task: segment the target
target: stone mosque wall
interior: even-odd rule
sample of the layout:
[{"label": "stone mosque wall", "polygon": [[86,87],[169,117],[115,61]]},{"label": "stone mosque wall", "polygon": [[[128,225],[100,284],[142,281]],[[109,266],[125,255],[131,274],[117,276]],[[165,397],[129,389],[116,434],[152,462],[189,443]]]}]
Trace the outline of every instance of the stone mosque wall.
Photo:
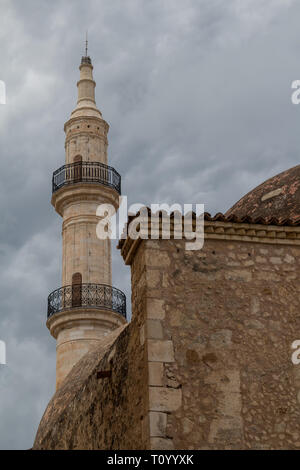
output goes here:
[{"label": "stone mosque wall", "polygon": [[[198,251],[185,251],[185,240],[123,240],[120,245],[122,255],[126,263],[131,265],[132,281],[132,322],[105,336],[102,344],[88,354],[75,366],[51,401],[40,425],[34,448],[153,449],[300,449],[300,366],[292,363],[292,343],[300,337],[299,295],[300,291],[300,228],[287,226],[244,224],[210,221],[205,224],[205,241],[203,249]],[[97,378],[97,374],[109,371],[110,377]]]},{"label": "stone mosque wall", "polygon": [[199,251],[185,251],[185,240],[147,240],[140,242],[125,242],[122,249],[123,256],[132,267],[133,315],[141,315],[139,305],[143,304],[147,321],[149,389],[149,423],[152,449],[300,449],[300,367],[292,363],[292,343],[300,337],[299,299],[300,295],[300,232],[298,227],[266,226],[208,222],[205,227],[206,235],[203,249]]}]

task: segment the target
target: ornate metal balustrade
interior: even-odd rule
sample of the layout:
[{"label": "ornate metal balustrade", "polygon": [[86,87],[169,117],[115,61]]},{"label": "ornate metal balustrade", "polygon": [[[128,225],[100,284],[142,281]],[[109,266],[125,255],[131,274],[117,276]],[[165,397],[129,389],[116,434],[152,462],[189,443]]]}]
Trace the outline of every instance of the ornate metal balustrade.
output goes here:
[{"label": "ornate metal balustrade", "polygon": [[77,163],[68,164],[61,167],[53,173],[52,184],[52,191],[53,193],[65,185],[78,183],[82,182],[87,183],[99,183],[114,188],[121,195],[121,176],[114,168],[98,162],[75,162]]},{"label": "ornate metal balustrade", "polygon": [[112,310],[122,315],[126,318],[126,296],[122,291],[108,285],[98,284],[84,283],[65,286],[53,291],[48,297],[48,312],[47,317],[49,317],[64,310],[72,309],[78,307],[89,307],[103,309]]}]

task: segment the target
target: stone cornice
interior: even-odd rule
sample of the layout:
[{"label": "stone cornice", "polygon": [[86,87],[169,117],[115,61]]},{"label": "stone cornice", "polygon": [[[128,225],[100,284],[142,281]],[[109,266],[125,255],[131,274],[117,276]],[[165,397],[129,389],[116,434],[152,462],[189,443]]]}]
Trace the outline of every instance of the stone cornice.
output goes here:
[{"label": "stone cornice", "polygon": [[85,214],[86,215],[73,215],[66,218],[64,218],[62,226],[63,231],[71,226],[76,225],[76,226],[81,225],[81,224],[85,226],[88,224],[92,224],[97,225],[98,223],[101,219],[101,217],[94,214],[89,215]]},{"label": "stone cornice", "polygon": [[113,330],[118,327],[127,322],[123,316],[113,311],[108,309],[81,307],[74,308],[57,313],[48,318],[47,322],[47,326],[51,334],[55,338],[57,338],[58,333],[65,328],[72,328],[84,325],[93,325],[97,324],[97,326],[104,329]]},{"label": "stone cornice", "polygon": [[84,129],[79,130],[75,129],[73,130],[69,130],[66,137],[65,142],[65,149],[67,145],[69,141],[70,141],[76,137],[81,136],[88,136],[100,138],[98,139],[102,141],[107,145],[108,144],[108,140],[106,135],[99,133],[99,131],[91,129]]},{"label": "stone cornice", "polygon": [[[237,241],[244,242],[284,245],[300,245],[300,226],[263,225],[259,224],[210,221],[204,221],[204,240],[212,239],[217,240]],[[134,240],[128,237],[119,241],[118,247],[124,260],[127,265],[131,264],[136,251],[139,245],[144,239],[140,238]],[[174,240],[174,223],[171,219],[170,226],[170,238]],[[162,230],[160,225],[159,233],[155,231],[156,237],[153,239],[164,239]],[[151,222],[149,217],[148,226],[148,233],[151,234]],[[192,227],[195,231],[195,220]],[[152,239],[149,234],[149,239]]]},{"label": "stone cornice", "polygon": [[67,127],[72,124],[79,121],[96,121],[100,123],[105,126],[107,133],[109,129],[109,125],[102,117],[98,116],[92,116],[86,115],[88,116],[82,115],[80,116],[76,116],[72,117],[72,116],[68,119],[64,125],[64,129],[66,133],[66,127]]},{"label": "stone cornice", "polygon": [[62,216],[65,209],[71,204],[83,202],[93,202],[100,204],[104,202],[113,205],[117,210],[119,206],[119,193],[114,189],[100,183],[77,183],[75,184],[70,184],[63,186],[52,195],[51,203],[57,212]]}]

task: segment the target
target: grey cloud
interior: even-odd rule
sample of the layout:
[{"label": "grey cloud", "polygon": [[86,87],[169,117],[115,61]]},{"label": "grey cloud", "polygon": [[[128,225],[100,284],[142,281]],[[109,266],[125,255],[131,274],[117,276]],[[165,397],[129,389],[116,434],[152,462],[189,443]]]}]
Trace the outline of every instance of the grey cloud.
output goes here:
[{"label": "grey cloud", "polygon": [[[110,126],[109,162],[122,174],[123,193],[133,202],[204,203],[209,212],[224,211],[246,192],[273,174],[299,163],[299,107],[291,105],[291,81],[300,78],[299,59],[299,30],[300,6],[296,1],[278,0],[152,0],[91,0],[83,1],[0,0],[0,79],[5,80],[7,88],[7,105],[0,107],[0,339],[7,341],[8,365],[0,368],[0,448],[30,448],[37,426],[47,402],[55,388],[55,343],[45,326],[47,294],[61,285],[61,220],[50,205],[52,172],[64,162],[64,140],[63,125],[75,105],[79,62],[84,46],[85,30],[89,29],[90,51],[93,60],[98,105]],[[113,249],[114,284],[126,292],[130,302],[130,268],[124,266],[119,252]]]}]

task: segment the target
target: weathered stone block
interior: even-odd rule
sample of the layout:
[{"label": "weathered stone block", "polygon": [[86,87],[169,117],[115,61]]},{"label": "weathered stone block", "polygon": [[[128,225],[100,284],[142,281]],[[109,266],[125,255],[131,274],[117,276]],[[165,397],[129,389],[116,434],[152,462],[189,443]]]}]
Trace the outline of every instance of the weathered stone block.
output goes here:
[{"label": "weathered stone block", "polygon": [[270,262],[273,264],[277,265],[282,264],[282,260],[278,257],[270,257]]},{"label": "weathered stone block", "polygon": [[233,270],[229,272],[226,272],[225,275],[225,279],[235,281],[242,281],[247,282],[251,281],[252,277],[252,275],[251,271],[247,270]]},{"label": "weathered stone block", "polygon": [[164,411],[168,412],[175,411],[181,406],[182,400],[182,393],[181,389],[177,389],[161,387],[149,387],[149,406],[150,410],[157,411]]},{"label": "weathered stone block", "polygon": [[194,423],[188,418],[184,418],[183,421],[183,432],[184,434],[188,434],[193,431]]},{"label": "weathered stone block", "polygon": [[148,338],[157,339],[163,339],[163,332],[162,325],[160,320],[148,319],[147,322],[147,334]]},{"label": "weathered stone block", "polygon": [[231,346],[232,330],[223,329],[219,330],[211,335],[210,341],[210,345],[214,348],[222,348]]},{"label": "weathered stone block", "polygon": [[149,288],[154,288],[158,286],[161,280],[161,274],[160,270],[156,270],[152,269],[153,270],[147,270],[146,273],[146,278],[147,284]]},{"label": "weathered stone block", "polygon": [[182,325],[181,324],[181,319],[182,317],[181,310],[173,309],[171,309],[168,316],[169,316],[170,325],[174,327]]},{"label": "weathered stone block", "polygon": [[160,340],[148,339],[148,360],[150,361],[167,362],[174,362],[174,352],[173,345],[172,341],[166,340]]},{"label": "weathered stone block", "polygon": [[161,320],[165,318],[165,316],[164,301],[160,299],[148,298],[147,301],[147,317],[150,319],[156,319]]},{"label": "weathered stone block", "polygon": [[148,362],[149,385],[158,386],[162,386],[163,384],[164,365],[160,362]]},{"label": "weathered stone block", "polygon": [[166,432],[167,418],[167,413],[149,411],[149,415],[150,431],[150,436],[153,437],[158,437],[165,436]]},{"label": "weathered stone block", "polygon": [[170,260],[169,256],[167,252],[164,252],[158,249],[159,250],[150,249],[152,250],[146,250],[145,255],[145,261],[147,266],[156,267],[168,267],[170,264]]},{"label": "weathered stone block", "polygon": [[174,444],[172,440],[173,439],[160,438],[156,437],[152,437],[151,439],[150,437],[150,442],[151,450],[173,450],[174,448]]}]

